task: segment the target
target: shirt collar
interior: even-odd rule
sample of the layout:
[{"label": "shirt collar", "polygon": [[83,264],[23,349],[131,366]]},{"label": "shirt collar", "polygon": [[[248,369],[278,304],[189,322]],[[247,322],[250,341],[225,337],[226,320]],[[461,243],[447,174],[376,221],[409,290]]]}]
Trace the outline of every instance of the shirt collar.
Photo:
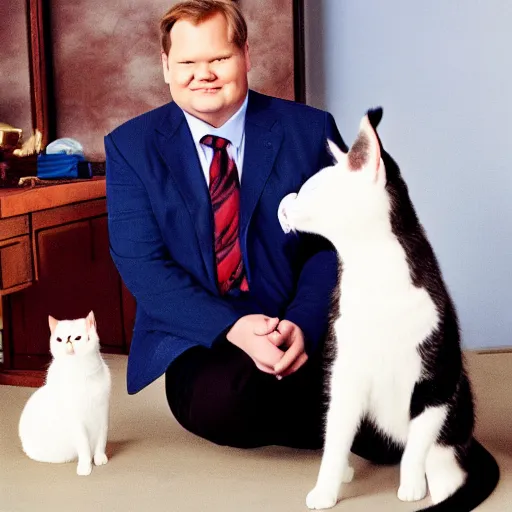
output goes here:
[{"label": "shirt collar", "polygon": [[206,135],[213,135],[225,138],[230,141],[233,146],[238,149],[240,147],[245,127],[245,120],[248,102],[248,94],[237,112],[220,127],[216,128],[186,112],[183,111],[195,143],[199,144],[202,137]]}]

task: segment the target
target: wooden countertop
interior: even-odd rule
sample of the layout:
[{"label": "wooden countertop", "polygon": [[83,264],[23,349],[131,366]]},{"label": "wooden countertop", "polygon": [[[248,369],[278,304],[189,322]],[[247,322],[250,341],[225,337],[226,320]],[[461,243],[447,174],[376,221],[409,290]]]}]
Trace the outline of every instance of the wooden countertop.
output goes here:
[{"label": "wooden countertop", "polygon": [[84,201],[101,198],[106,196],[106,192],[105,177],[95,177],[86,181],[79,181],[75,183],[68,183],[28,188],[0,188],[0,219],[10,217]]}]

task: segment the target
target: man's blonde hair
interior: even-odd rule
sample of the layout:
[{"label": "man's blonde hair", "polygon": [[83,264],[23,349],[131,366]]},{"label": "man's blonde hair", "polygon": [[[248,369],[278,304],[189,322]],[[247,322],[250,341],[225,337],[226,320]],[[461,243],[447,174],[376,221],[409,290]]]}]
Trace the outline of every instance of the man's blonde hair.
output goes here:
[{"label": "man's blonde hair", "polygon": [[206,20],[219,13],[224,16],[231,31],[232,41],[238,48],[243,49],[247,41],[247,25],[243,15],[235,0],[184,0],[173,6],[162,18],[160,22],[161,42],[162,50],[168,55],[171,45],[170,31],[176,22],[180,20],[186,19],[194,24],[198,24]]}]

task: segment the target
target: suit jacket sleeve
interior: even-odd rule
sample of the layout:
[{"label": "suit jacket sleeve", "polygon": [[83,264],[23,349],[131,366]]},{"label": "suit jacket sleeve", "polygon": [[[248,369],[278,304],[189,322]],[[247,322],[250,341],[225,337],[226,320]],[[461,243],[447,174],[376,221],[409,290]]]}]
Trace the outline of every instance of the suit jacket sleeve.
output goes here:
[{"label": "suit jacket sleeve", "polygon": [[136,173],[122,156],[111,135],[107,135],[105,141],[107,172],[106,171],[108,220],[111,256],[124,282],[137,301],[137,307],[142,308],[157,330],[162,331],[209,346],[241,316],[229,304],[209,292],[188,273],[171,259],[163,241],[144,185]]},{"label": "suit jacket sleeve", "polygon": [[[327,332],[332,300],[333,292],[337,285],[338,273],[338,256],[331,243],[322,237],[308,234],[304,235],[303,244],[306,252],[305,261],[297,284],[296,293],[285,313],[284,318],[294,323],[300,327],[305,337],[306,351],[311,354],[319,347]],[[327,139],[333,140],[343,151],[347,149],[341,137],[331,114],[326,113],[324,138],[322,148],[320,152],[318,170],[332,164],[332,158],[327,147]]]}]

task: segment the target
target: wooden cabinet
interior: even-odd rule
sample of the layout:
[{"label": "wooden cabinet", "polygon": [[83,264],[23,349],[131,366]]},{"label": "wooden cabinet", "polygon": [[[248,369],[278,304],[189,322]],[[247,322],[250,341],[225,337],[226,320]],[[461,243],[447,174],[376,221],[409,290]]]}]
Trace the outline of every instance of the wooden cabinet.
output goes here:
[{"label": "wooden cabinet", "polygon": [[28,220],[28,216],[17,216],[7,219],[0,219],[0,290],[5,294],[18,290],[30,285],[32,278],[32,269],[30,257],[30,242]]},{"label": "wooden cabinet", "polygon": [[[28,212],[22,215],[0,219],[0,292],[3,296],[4,351],[3,380],[12,375],[38,376],[50,360],[48,314],[60,319],[72,319],[86,316],[91,309],[96,317],[103,352],[128,353],[135,312],[135,301],[125,287],[111,259],[109,251],[107,218],[103,184],[89,198],[70,204],[65,204],[65,197],[53,207]],[[38,190],[43,194],[48,188]]]}]

